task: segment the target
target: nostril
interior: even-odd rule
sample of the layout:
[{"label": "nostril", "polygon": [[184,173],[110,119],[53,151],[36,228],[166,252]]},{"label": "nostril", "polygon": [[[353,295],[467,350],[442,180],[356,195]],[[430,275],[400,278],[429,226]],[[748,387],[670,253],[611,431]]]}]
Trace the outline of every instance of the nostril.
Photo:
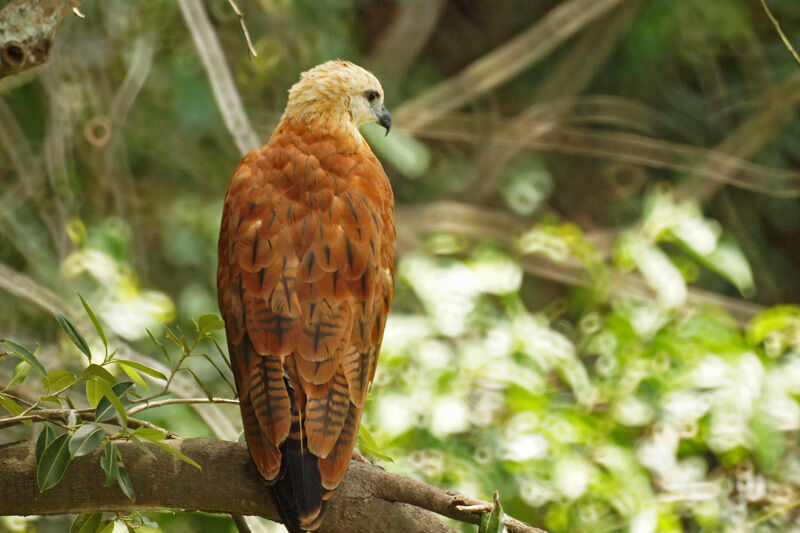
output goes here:
[{"label": "nostril", "polygon": [[3,59],[10,65],[16,67],[23,65],[25,58],[24,50],[20,44],[12,41],[6,44],[2,51]]}]

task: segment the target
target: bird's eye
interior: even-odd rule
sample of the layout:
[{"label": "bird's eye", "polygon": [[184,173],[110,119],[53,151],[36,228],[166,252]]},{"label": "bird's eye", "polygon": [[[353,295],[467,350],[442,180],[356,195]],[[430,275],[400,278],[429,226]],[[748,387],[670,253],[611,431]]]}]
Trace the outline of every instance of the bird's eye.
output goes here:
[{"label": "bird's eye", "polygon": [[374,101],[379,97],[379,93],[376,91],[367,91],[366,96],[366,97],[370,103]]}]

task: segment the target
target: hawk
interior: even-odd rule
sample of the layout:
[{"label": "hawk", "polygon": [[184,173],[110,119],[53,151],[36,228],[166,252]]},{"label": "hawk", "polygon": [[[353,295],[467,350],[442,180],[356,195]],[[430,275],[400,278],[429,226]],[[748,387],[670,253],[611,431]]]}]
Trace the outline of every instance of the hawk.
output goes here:
[{"label": "hawk", "polygon": [[286,110],[267,144],[244,157],[233,174],[225,199],[218,249],[218,302],[224,319],[247,445],[260,474],[269,484],[283,521],[291,533],[316,530],[321,522],[326,501],[341,482],[353,453],[362,411],[375,371],[386,319],[393,296],[395,247],[394,200],[388,176],[357,128],[363,124],[376,121],[389,132],[392,120],[385,106],[382,87],[374,75],[349,61],[329,61],[301,74],[300,80],[290,89]]}]

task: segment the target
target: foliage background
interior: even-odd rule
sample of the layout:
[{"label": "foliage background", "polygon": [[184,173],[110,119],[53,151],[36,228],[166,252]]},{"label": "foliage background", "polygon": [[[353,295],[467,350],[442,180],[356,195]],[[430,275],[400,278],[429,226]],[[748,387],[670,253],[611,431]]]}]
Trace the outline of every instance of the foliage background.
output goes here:
[{"label": "foliage background", "polygon": [[[491,53],[520,35],[545,31],[536,25],[552,10],[578,5],[580,1],[468,0],[239,0],[259,56],[248,58],[237,18],[226,0],[205,1],[248,114],[261,140],[267,140],[299,72],[330,58],[349,58],[372,69],[382,80],[397,126],[386,140],[365,131],[393,181],[398,207],[399,283],[375,385],[364,422],[390,462],[383,467],[487,499],[496,488],[508,513],[552,532],[799,531],[800,475],[800,307],[800,277],[800,121],[796,118],[800,72],[757,0],[625,0],[510,76]],[[181,12],[173,1],[87,0],[81,7],[87,18],[67,17],[46,67],[0,81],[0,335],[32,346],[39,342],[45,367],[78,369],[86,363],[43,308],[57,304],[77,309],[76,289],[86,296],[109,331],[138,350],[158,356],[145,333],[169,322],[189,331],[192,318],[215,311],[216,240],[224,188],[240,156],[225,126]],[[186,437],[214,434],[192,409],[176,406],[148,412],[151,420]],[[233,531],[227,517],[152,514],[161,531]],[[476,86],[449,86],[429,108],[412,99],[478,62],[497,74]],[[768,2],[791,42],[800,43],[800,5],[790,0]],[[0,519],[0,530],[64,531],[65,518]],[[217,395],[231,394],[214,369],[200,361],[193,368]],[[31,378],[14,390],[36,398],[39,384]],[[0,360],[0,384],[9,382],[14,363]],[[24,428],[0,433],[3,442],[29,436]],[[236,424],[238,411],[222,407]],[[457,109],[446,103],[464,97]]]}]

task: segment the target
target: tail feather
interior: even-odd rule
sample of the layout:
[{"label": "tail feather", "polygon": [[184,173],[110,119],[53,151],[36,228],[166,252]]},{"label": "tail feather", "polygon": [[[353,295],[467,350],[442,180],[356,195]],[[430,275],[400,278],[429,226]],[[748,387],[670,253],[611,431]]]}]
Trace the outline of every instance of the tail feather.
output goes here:
[{"label": "tail feather", "polygon": [[304,533],[300,526],[297,516],[292,514],[289,507],[290,503],[276,486],[271,486],[271,492],[275,506],[280,516],[281,521],[289,533]]},{"label": "tail feather", "polygon": [[301,438],[299,417],[293,415],[292,428],[289,436],[280,447],[283,458],[283,470],[280,477],[271,487],[279,512],[290,533],[298,533],[304,530],[313,531],[319,527],[329,491],[322,486],[317,457],[311,454],[307,449],[305,438]]}]

